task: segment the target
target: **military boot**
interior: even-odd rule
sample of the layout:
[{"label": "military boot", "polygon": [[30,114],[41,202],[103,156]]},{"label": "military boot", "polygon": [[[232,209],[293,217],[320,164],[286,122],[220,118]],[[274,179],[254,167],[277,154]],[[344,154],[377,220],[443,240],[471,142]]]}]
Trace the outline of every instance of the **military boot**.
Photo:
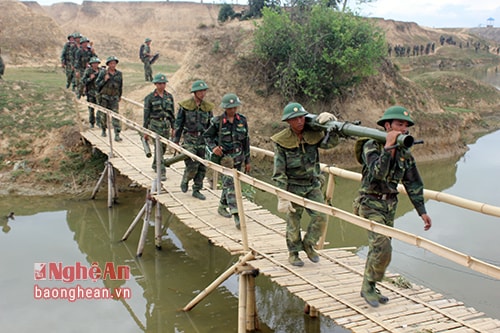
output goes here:
[{"label": "military boot", "polygon": [[379,289],[375,287],[375,291],[378,296],[378,300],[380,304],[384,304],[388,303],[389,299],[387,296],[382,295]]},{"label": "military boot", "polygon": [[[182,192],[185,193],[187,192],[188,188],[188,182],[183,180],[182,179],[180,186]],[[194,197],[194,193],[193,191],[193,195]]]},{"label": "military boot", "polygon": [[303,244],[304,250],[306,252],[308,259],[314,263],[318,263],[320,259],[318,254],[314,249],[312,245],[308,244]]},{"label": "military boot", "polygon": [[192,196],[201,200],[205,200],[207,198],[198,190],[193,190]]},{"label": "military boot", "polygon": [[241,229],[239,217],[239,214],[235,213],[237,214],[233,214],[233,216],[236,228],[239,230]]},{"label": "military boot", "polygon": [[227,206],[225,205],[219,204],[218,210],[218,214],[224,217],[229,218],[233,215],[227,211]]},{"label": "military boot", "polygon": [[106,128],[102,128],[101,136],[104,137],[106,137]]},{"label": "military boot", "polygon": [[167,179],[166,174],[166,170],[161,170],[161,181],[166,181]]},{"label": "military boot", "polygon": [[115,134],[114,140],[117,142],[123,141],[122,140],[122,139],[117,131]]},{"label": "military boot", "polygon": [[376,293],[375,288],[375,282],[367,281],[365,278],[363,281],[362,289],[360,293],[361,297],[363,297],[368,304],[373,307],[378,307],[379,305],[379,294]]},{"label": "military boot", "polygon": [[289,263],[294,266],[300,267],[304,266],[304,262],[299,258],[298,253],[299,252],[290,252],[289,255]]}]

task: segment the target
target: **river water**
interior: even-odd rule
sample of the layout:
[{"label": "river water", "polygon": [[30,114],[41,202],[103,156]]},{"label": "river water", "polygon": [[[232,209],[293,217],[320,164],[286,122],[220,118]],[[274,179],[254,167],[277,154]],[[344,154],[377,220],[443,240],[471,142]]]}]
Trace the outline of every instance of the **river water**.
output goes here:
[{"label": "river water", "polygon": [[[138,225],[127,241],[119,242],[122,236],[144,203],[144,192],[120,192],[119,204],[109,210],[104,188],[95,201],[86,198],[14,197],[0,197],[0,216],[15,211],[15,219],[2,219],[0,238],[0,296],[0,332],[27,332],[33,330],[62,332],[237,332],[237,278],[233,276],[188,313],[178,311],[238,259],[207,243],[206,239],[177,221],[165,211],[165,223],[169,226],[160,252],[154,248],[153,231],[151,227],[143,256],[139,259],[135,258],[140,229]],[[491,317],[500,318],[500,282],[442,259],[425,251],[394,240],[394,257],[388,271],[400,273],[413,283],[421,284],[484,312]],[[500,231],[500,219],[431,201],[426,204],[434,225],[430,231],[423,232],[423,224],[407,200],[401,198],[395,226],[497,265],[500,265],[500,249],[498,242]],[[427,189],[436,190],[498,206],[500,201],[497,191],[500,187],[500,154],[496,153],[500,142],[500,130],[479,138],[461,158],[419,165]],[[310,319],[302,314],[303,303],[262,276],[256,279],[258,310],[263,332],[345,332],[325,318]],[[328,226],[327,247],[355,247],[360,256],[366,256],[367,239],[365,230],[334,219]],[[337,179],[334,198],[335,206],[349,211],[358,187],[356,182]],[[257,191],[255,201],[275,211],[276,201]],[[124,297],[101,299],[106,295],[101,288],[107,288]],[[101,278],[92,280],[93,262],[101,269]],[[130,275],[112,276],[119,266],[126,267]],[[43,274],[35,278],[35,270],[46,272],[45,280]],[[71,298],[79,291],[84,300]]]}]

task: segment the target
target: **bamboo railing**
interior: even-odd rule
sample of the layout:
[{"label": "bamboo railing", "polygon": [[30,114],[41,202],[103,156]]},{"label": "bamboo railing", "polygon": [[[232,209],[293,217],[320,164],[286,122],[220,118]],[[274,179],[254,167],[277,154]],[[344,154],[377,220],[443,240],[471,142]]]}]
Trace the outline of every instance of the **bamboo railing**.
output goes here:
[{"label": "bamboo railing", "polygon": [[[261,190],[288,200],[309,209],[312,209],[343,220],[365,229],[385,235],[424,249],[458,264],[497,279],[500,279],[500,267],[485,262],[478,259],[449,248],[424,238],[393,227],[389,227],[363,218],[343,210],[303,198],[247,175],[234,169],[224,167],[199,157],[184,149],[180,146],[162,137],[158,137],[154,132],[150,131],[121,115],[89,102],[81,101],[80,103],[90,106],[107,113],[111,117],[116,118],[143,134],[147,134],[152,137],[156,137],[159,142],[166,144],[169,149],[185,154],[215,171],[235,178],[235,183],[241,181]],[[500,217],[500,207],[493,206],[434,191],[424,190],[424,197],[490,215]],[[322,164],[322,171],[344,178],[359,181],[362,175],[354,172]],[[244,248],[248,251],[243,206],[239,200],[238,205]],[[251,151],[269,156],[274,156],[273,152],[256,147],[251,147]],[[406,193],[402,184],[398,189],[402,193]],[[333,181],[333,177],[329,177],[329,182]],[[241,200],[241,191],[237,191],[239,195]]]}]

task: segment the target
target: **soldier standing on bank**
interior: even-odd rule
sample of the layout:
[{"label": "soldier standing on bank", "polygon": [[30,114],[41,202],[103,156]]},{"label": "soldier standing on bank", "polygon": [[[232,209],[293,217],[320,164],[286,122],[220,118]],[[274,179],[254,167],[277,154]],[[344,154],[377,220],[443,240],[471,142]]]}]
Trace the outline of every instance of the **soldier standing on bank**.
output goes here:
[{"label": "soldier standing on bank", "polygon": [[[87,98],[87,101],[92,103],[97,104],[97,93],[96,80],[98,76],[99,72],[99,65],[101,61],[96,57],[92,57],[89,61],[90,66],[86,69],[81,80],[84,87]],[[89,120],[90,128],[94,128],[94,124],[96,123],[95,113],[94,108],[88,106],[89,116]],[[100,126],[100,119],[99,114],[97,120],[97,125]]]},{"label": "soldier standing on bank", "polygon": [[71,67],[73,72],[72,77],[72,91],[76,92],[78,90],[76,90],[78,83],[76,77],[76,72],[75,68],[77,59],[77,53],[80,48],[80,41],[82,37],[80,33],[76,31],[73,35],[74,39],[74,43],[70,50],[71,62]]},{"label": "soldier standing on bank", "polygon": [[[431,219],[426,212],[423,194],[424,186],[420,176],[414,159],[409,149],[405,147],[396,145],[397,137],[402,134],[407,134],[408,128],[415,125],[406,108],[399,106],[394,106],[387,109],[377,123],[384,128],[387,133],[385,144],[373,139],[362,138],[357,141],[355,147],[356,159],[363,165],[361,186],[358,197],[354,200],[354,214],[387,226],[393,227],[398,200],[398,183],[402,182],[414,207],[424,222],[424,230],[429,230],[431,226]],[[376,307],[389,301],[388,297],[382,295],[376,287],[376,283],[381,281],[391,260],[392,253],[391,238],[368,230],[368,237],[369,249],[366,262],[363,282],[360,294],[370,306]]]},{"label": "soldier standing on bank", "polygon": [[[108,68],[100,71],[96,80],[96,84],[99,95],[98,94],[99,105],[103,107],[111,110],[114,112],[119,113],[119,103],[121,99],[123,86],[123,79],[121,71],[117,70],[116,67],[119,61],[115,56],[109,56],[106,61]],[[112,118],[112,123],[115,133],[114,141],[122,141],[119,135],[121,131],[121,124],[119,120],[115,118]],[[106,137],[107,119],[107,114],[101,114],[100,119],[102,131],[102,136]]]},{"label": "soldier standing on bank", "polygon": [[[181,147],[202,158],[205,158],[205,142],[203,134],[210,124],[213,114],[214,104],[204,100],[208,86],[203,80],[197,80],[192,85],[191,89],[192,97],[179,103],[179,107],[175,124],[175,133],[174,142],[179,143],[183,134],[183,143]],[[206,166],[199,162],[188,158],[184,161],[186,166],[181,183],[181,188],[182,192],[187,192],[189,180],[194,180],[192,196],[205,201],[205,197],[200,191],[203,186],[203,182],[206,172]]]},{"label": "soldier standing on bank", "polygon": [[[282,119],[291,126],[272,136],[271,139],[274,143],[274,167],[272,179],[276,182],[277,187],[313,201],[324,203],[324,197],[321,188],[321,175],[318,148],[327,149],[332,148],[338,144],[339,138],[336,133],[331,132],[328,138],[324,143],[325,133],[322,131],[312,131],[305,128],[305,117],[308,113],[300,103],[289,103],[284,109]],[[299,251],[305,251],[309,259],[315,263],[319,262],[319,256],[314,248],[324,229],[326,221],[324,214],[309,209],[305,209],[311,218],[305,235],[302,240],[300,222],[304,207],[291,202],[285,199],[278,198],[278,212],[287,213],[287,220],[286,239],[290,264],[300,267],[305,264],[299,257]],[[317,116],[316,121],[321,124],[337,119],[330,113],[324,112]]]},{"label": "soldier standing on bank", "polygon": [[66,84],[66,88],[68,89],[72,83],[73,77],[72,54],[73,50],[72,49],[75,45],[73,32],[67,36],[68,41],[65,44],[61,53],[61,57],[60,58],[61,62],[61,66],[64,68],[66,76],[67,81]]},{"label": "soldier standing on bank", "polygon": [[144,66],[145,81],[151,81],[153,80],[152,73],[152,67],[150,61],[150,59],[152,55],[150,46],[152,41],[150,38],[146,38],[144,43],[141,48],[140,57],[141,61],[143,62]]},{"label": "soldier standing on bank", "polygon": [[[173,132],[175,116],[174,115],[174,98],[165,88],[168,81],[166,75],[161,73],[157,73],[152,81],[155,85],[155,90],[144,98],[144,118],[143,127],[144,127],[168,139]],[[165,162],[163,158],[166,148],[165,144],[161,143],[160,147],[161,169],[161,180],[166,181],[166,171]],[[156,158],[156,144],[155,147],[154,159],[153,160],[152,169],[156,171],[156,167],[157,163]],[[149,136],[145,135],[145,139],[147,140]]]},{"label": "soldier standing on bank", "polygon": [[[249,172],[251,168],[250,161],[250,141],[247,120],[243,115],[237,112],[238,107],[241,106],[241,102],[237,95],[233,93],[229,93],[223,96],[220,106],[225,111],[222,115],[213,117],[210,122],[210,125],[203,135],[207,145],[215,155],[222,157],[220,165],[230,168],[235,168],[241,172],[244,163],[245,174]],[[232,176],[222,175],[222,193],[218,209],[218,213],[223,216],[228,218],[233,217],[236,228],[240,229],[240,223],[234,187],[234,181]]]}]

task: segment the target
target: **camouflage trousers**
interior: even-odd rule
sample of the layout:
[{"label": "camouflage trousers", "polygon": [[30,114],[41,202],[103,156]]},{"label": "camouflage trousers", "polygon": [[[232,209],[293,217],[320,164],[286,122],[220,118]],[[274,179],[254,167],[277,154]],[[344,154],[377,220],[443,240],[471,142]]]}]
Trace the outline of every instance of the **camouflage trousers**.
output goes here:
[{"label": "camouflage trousers", "polygon": [[66,84],[66,88],[69,88],[72,83],[74,89],[74,70],[70,67],[72,66],[66,66],[65,68],[66,80],[67,78]]},{"label": "camouflage trousers", "polygon": [[[148,129],[154,132],[167,139],[171,138],[170,137],[170,128],[171,130],[170,124],[167,120],[163,120],[151,119],[149,123],[149,127]],[[166,149],[166,144],[160,142],[160,150],[159,154],[161,162],[161,171],[163,174],[166,170],[164,156]],[[156,143],[153,139],[154,151],[152,167],[155,171],[157,164],[156,158],[157,154],[156,153]]]},{"label": "camouflage trousers", "polygon": [[[82,71],[78,71],[79,75],[78,80],[76,77],[76,73],[75,75],[75,79],[76,93],[78,97],[82,96],[84,92],[84,85],[81,80],[82,80],[84,74],[84,70],[80,70]],[[78,70],[75,70],[75,74],[76,72]]]},{"label": "camouflage trousers", "polygon": [[[96,119],[95,112],[94,108],[93,108],[89,106],[88,108],[89,116],[89,123],[93,125],[96,124]],[[97,99],[95,95],[91,95],[87,94],[87,101],[91,103],[97,104]],[[97,117],[97,125],[100,126],[100,117]]]},{"label": "camouflage trousers", "polygon": [[[224,173],[221,177],[222,185],[222,192],[220,201],[220,205],[228,207],[231,214],[235,214],[238,213],[238,209],[236,200],[234,184],[234,180],[232,176],[224,175]],[[234,164],[234,160],[229,158],[224,157],[221,161],[221,165],[227,167],[231,167],[241,171],[242,163]],[[227,164],[225,161],[232,161]]]},{"label": "camouflage trousers", "polygon": [[144,69],[145,79],[147,81],[152,81],[153,77],[152,76],[152,67],[149,61],[149,58],[147,58],[147,59],[143,61],[144,65]]},{"label": "camouflage trousers", "polygon": [[[187,183],[191,180],[195,181],[194,182],[193,187],[193,191],[201,190],[203,186],[203,180],[205,177],[207,169],[206,166],[199,162],[189,158],[185,160],[185,168],[182,181]],[[183,148],[200,157],[203,158],[205,157],[205,144],[198,144],[184,143]]]},{"label": "camouflage trousers", "polygon": [[[365,266],[364,277],[364,281],[378,282],[383,279],[386,269],[390,263],[392,256],[392,251],[391,238],[368,230],[368,241],[369,249]],[[383,200],[376,199],[365,196],[360,196],[358,200],[359,213],[357,215],[373,221],[390,227],[394,227],[394,219],[398,202],[397,197],[391,199]]]},{"label": "camouflage trousers", "polygon": [[[118,113],[119,107],[119,96],[101,95],[99,97],[99,105],[103,107],[111,110],[114,112]],[[98,111],[97,116],[100,120],[101,128],[106,130],[107,126],[107,116],[105,112]],[[121,133],[121,124],[118,119],[112,118],[112,125],[116,133]]]},{"label": "camouflage trousers", "polygon": [[[314,246],[319,239],[324,229],[326,221],[325,215],[319,212],[309,209],[307,209],[299,205],[292,203],[292,204],[296,211],[287,213],[286,241],[289,252],[298,252],[304,249],[303,244]],[[324,203],[324,198],[319,180],[312,185],[308,186],[293,185],[289,185],[287,190],[292,193],[310,200],[321,203]],[[303,239],[301,239],[301,219],[304,209],[310,217],[310,221]]]}]

